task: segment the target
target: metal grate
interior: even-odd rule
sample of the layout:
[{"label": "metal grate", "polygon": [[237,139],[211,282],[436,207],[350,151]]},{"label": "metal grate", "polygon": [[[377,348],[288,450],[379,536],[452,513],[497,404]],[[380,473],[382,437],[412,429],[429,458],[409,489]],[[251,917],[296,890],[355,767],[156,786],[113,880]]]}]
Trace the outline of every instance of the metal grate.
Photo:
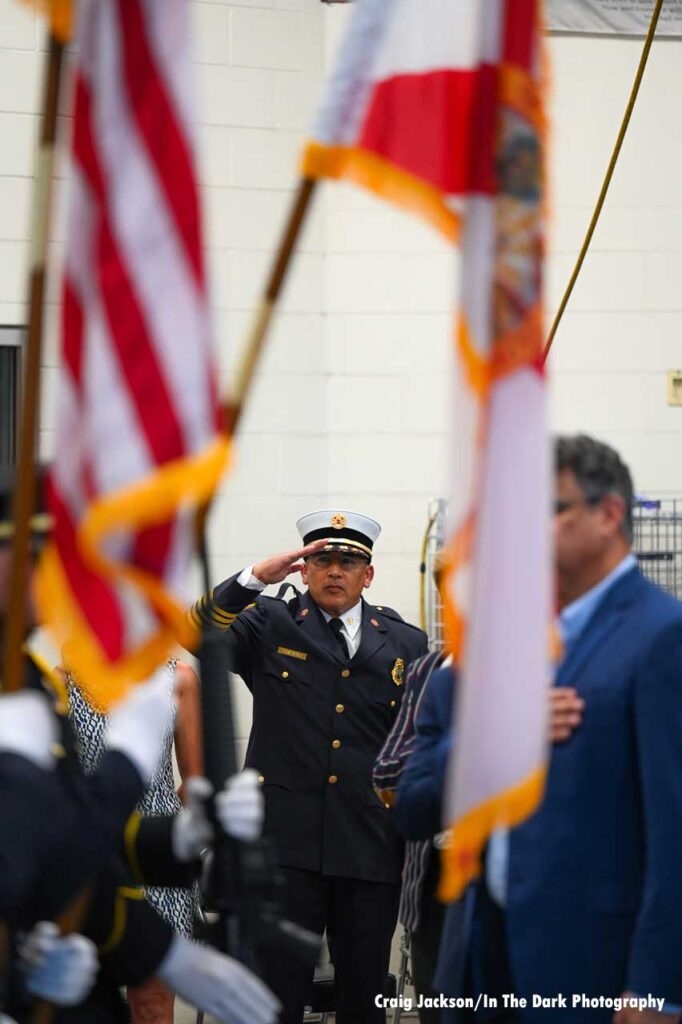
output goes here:
[{"label": "metal grate", "polygon": [[682,600],[682,499],[638,499],[633,510],[633,546],[640,569],[646,577],[677,598]]},{"label": "metal grate", "polygon": [[[637,558],[640,570],[646,577],[676,598],[682,600],[682,498],[637,499],[633,511],[633,550]],[[442,604],[433,574],[437,554],[445,541],[447,502],[443,499],[431,499],[428,508],[428,521],[430,525],[425,556],[426,592],[426,627],[431,650],[441,650],[444,645]]]}]

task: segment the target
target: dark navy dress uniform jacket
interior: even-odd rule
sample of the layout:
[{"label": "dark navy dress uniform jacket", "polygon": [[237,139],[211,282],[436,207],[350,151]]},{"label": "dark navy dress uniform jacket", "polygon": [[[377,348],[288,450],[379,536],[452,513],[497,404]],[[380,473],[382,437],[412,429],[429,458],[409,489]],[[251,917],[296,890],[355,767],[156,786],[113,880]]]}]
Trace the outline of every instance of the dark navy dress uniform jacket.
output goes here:
[{"label": "dark navy dress uniform jacket", "polygon": [[[0,850],[0,920],[9,927],[12,946],[15,932],[30,929],[38,920],[56,919],[89,884],[87,911],[78,928],[98,946],[101,968],[95,988],[81,1007],[58,1010],[56,1020],[94,1022],[124,1019],[118,995],[118,986],[138,984],[152,976],[165,956],[173,938],[172,929],[143,898],[142,884],[191,885],[199,865],[178,863],[171,849],[172,817],[141,819],[132,812],[145,786],[134,764],[119,751],[106,751],[96,771],[87,777],[79,767],[71,724],[64,714],[57,715],[61,753],[53,770],[43,770],[22,756],[5,751],[0,752],[0,819],[4,825]],[[18,1021],[30,1017],[32,1004],[15,963],[8,969],[6,1008]],[[40,692],[45,688],[39,668],[32,662],[26,662],[27,686]]]}]

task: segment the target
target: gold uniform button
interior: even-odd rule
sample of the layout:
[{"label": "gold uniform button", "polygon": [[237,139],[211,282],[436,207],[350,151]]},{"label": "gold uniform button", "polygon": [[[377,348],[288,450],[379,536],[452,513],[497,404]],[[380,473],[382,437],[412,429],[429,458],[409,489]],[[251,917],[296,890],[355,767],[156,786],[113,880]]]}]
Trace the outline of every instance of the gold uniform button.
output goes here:
[{"label": "gold uniform button", "polygon": [[345,709],[343,704],[337,704],[335,709],[337,713],[343,713]]},{"label": "gold uniform button", "polygon": [[341,675],[344,678],[348,678],[351,674],[350,670],[349,669],[346,669],[342,670]]},{"label": "gold uniform button", "polygon": [[337,739],[334,739],[332,743],[332,747],[335,749],[339,749],[341,746],[341,741]]},{"label": "gold uniform button", "polygon": [[258,775],[258,783],[262,785],[265,781],[265,777],[262,775]]},{"label": "gold uniform button", "polygon": [[289,677],[289,672],[285,670],[285,671],[282,672],[282,678],[286,678],[285,679]]},{"label": "gold uniform button", "polygon": [[328,783],[331,784],[335,784],[339,781],[336,775],[330,775],[328,779]]},{"label": "gold uniform button", "polygon": [[397,703],[397,701],[393,700],[390,703],[390,707],[392,708],[396,707]]}]

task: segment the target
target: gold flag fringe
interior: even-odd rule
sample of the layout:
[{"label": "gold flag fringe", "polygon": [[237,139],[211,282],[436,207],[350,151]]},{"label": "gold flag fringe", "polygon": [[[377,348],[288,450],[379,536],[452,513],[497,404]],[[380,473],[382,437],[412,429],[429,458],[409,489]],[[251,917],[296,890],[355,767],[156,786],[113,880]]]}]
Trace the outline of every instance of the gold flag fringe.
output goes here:
[{"label": "gold flag fringe", "polygon": [[26,5],[31,7],[48,17],[52,34],[62,43],[67,43],[72,36],[73,26],[74,0],[20,0]]}]

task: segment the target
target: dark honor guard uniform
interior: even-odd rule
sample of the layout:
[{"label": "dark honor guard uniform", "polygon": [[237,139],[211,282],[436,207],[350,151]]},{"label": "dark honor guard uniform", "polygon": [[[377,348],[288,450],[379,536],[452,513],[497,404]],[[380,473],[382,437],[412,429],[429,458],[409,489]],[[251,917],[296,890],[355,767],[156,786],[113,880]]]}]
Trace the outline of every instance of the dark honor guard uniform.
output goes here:
[{"label": "dark honor guard uniform", "polygon": [[[133,811],[155,768],[167,729],[169,708],[165,673],[140,686],[109,713],[105,753],[88,776],[81,771],[68,714],[67,690],[61,678],[32,653],[24,662],[24,690],[0,696],[0,939],[0,1018],[21,1023],[34,1019],[33,996],[47,996],[58,1004],[54,1024],[124,1024],[130,1019],[118,989],[157,976],[189,1002],[224,1020],[240,1024],[273,1024],[278,1004],[258,979],[238,962],[176,934],[145,900],[142,885],[191,885],[200,871],[199,854],[213,835],[205,810],[191,804],[175,817],[142,818]],[[80,962],[65,970],[63,958],[46,953],[37,969],[19,949],[21,934],[33,931],[36,924],[61,915],[85,889],[89,898],[77,930],[81,933]],[[0,664],[2,659],[9,570],[12,564],[10,504],[14,479],[14,469],[0,465]],[[242,785],[236,803],[226,799],[228,786],[216,799],[216,816],[223,830],[233,833],[231,815],[243,814],[241,830],[252,818],[248,787]],[[41,510],[31,521],[31,542],[36,551],[50,523]],[[96,950],[99,956],[99,974],[90,992]],[[53,937],[52,953],[59,952],[55,944],[69,939]],[[50,966],[47,992],[45,962]]]},{"label": "dark honor guard uniform", "polygon": [[[86,778],[78,765],[70,723],[66,715],[66,691],[60,679],[45,666],[29,658],[25,661],[26,695],[45,698],[46,709],[53,703],[47,694],[54,693],[55,763],[52,771],[0,746],[0,819],[5,827],[0,852],[0,919],[14,932],[30,930],[40,919],[55,919],[87,885],[88,889],[87,913],[77,927],[97,945],[101,966],[96,985],[82,1006],[57,1009],[55,1021],[97,1023],[129,1020],[118,991],[120,985],[138,983],[152,976],[168,951],[174,931],[143,900],[142,883],[192,884],[199,863],[181,863],[173,856],[170,839],[173,818],[152,818],[141,821],[132,812],[145,783],[134,764],[120,751],[107,751],[98,772]],[[18,1022],[31,1018],[32,1001],[15,961],[8,977],[7,1009]]]},{"label": "dark honor guard uniform", "polygon": [[[372,789],[372,766],[396,717],[400,703],[405,664],[427,651],[427,636],[390,608],[369,606],[360,596],[373,577],[372,546],[381,529],[377,523],[356,513],[326,511],[309,514],[297,524],[306,548],[263,562],[222,583],[194,608],[194,615],[225,630],[231,653],[230,667],[244,678],[254,697],[253,722],[245,763],[261,772],[266,801],[266,828],[274,837],[288,886],[287,916],[314,931],[327,930],[335,971],[337,1021],[342,1024],[384,1021],[385,1011],[375,1006],[375,997],[383,992],[396,917],[402,862],[402,843],[391,824],[388,810]],[[262,976],[284,1002],[283,1021],[299,1024],[310,989],[311,972],[281,951],[263,951]],[[257,594],[264,584],[279,581],[299,567],[310,590],[287,601]]]}]

